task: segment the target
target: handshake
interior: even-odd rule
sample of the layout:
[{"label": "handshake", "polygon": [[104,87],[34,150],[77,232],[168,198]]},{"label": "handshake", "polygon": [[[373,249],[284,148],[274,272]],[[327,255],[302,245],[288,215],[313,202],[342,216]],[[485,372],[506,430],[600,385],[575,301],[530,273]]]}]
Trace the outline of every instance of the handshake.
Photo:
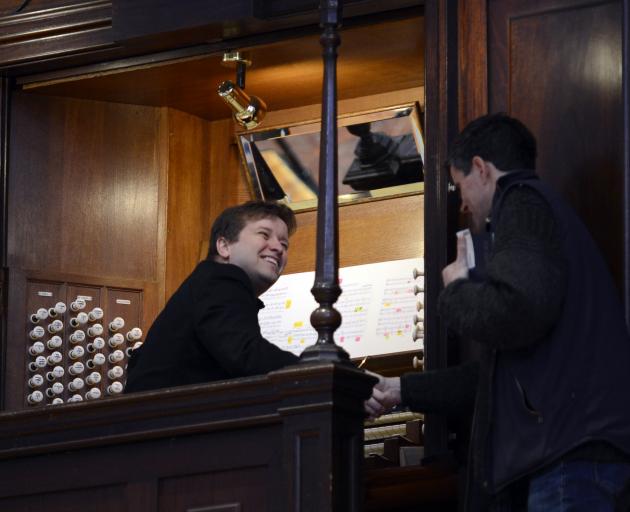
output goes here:
[{"label": "handshake", "polygon": [[374,419],[390,411],[394,407],[401,403],[401,382],[400,377],[385,377],[369,371],[367,373],[379,379],[373,388],[372,395],[368,400],[364,402],[365,411],[370,419]]}]

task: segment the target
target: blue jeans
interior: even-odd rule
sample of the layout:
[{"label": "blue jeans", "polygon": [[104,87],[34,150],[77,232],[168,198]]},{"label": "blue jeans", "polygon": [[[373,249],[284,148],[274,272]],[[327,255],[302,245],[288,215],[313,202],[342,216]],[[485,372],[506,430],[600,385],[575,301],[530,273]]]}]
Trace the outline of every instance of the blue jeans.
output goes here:
[{"label": "blue jeans", "polygon": [[530,481],[528,500],[528,512],[615,512],[615,497],[630,479],[630,463],[606,463],[575,460],[577,461],[561,462]]}]

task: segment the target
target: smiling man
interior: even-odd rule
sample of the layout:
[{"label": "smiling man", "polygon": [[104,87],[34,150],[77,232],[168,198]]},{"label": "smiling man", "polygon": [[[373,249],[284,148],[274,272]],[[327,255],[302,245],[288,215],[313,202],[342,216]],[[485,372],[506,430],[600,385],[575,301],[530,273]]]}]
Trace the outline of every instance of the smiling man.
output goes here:
[{"label": "smiling man", "polygon": [[295,216],[287,206],[268,202],[252,201],[242,205],[226,209],[214,222],[211,232],[209,257],[199,264],[173,295],[150,329],[142,347],[134,351],[128,365],[128,376],[125,392],[141,391],[266,373],[297,362],[297,357],[273,345],[261,336],[257,312],[265,305],[257,298],[275,283],[286,266],[289,238],[295,229]]}]

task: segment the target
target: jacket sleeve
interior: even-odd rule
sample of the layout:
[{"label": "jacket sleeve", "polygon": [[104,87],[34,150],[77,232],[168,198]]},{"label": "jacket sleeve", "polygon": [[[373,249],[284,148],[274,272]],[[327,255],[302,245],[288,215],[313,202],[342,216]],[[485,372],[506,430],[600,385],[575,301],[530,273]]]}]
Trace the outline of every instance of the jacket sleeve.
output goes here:
[{"label": "jacket sleeve", "polygon": [[442,414],[451,417],[467,417],[471,415],[473,410],[478,386],[479,363],[474,361],[460,365],[437,370],[432,370],[404,374],[401,378],[401,392],[402,404],[417,412]]},{"label": "jacket sleeve", "polygon": [[493,251],[487,265],[487,277],[481,282],[459,279],[449,284],[440,295],[439,312],[449,329],[460,336],[480,343],[490,348],[505,350],[518,349],[533,345],[543,339],[558,321],[565,295],[567,279],[566,261],[562,255],[561,236],[555,222],[551,208],[541,194],[530,187],[524,185],[514,187],[506,193],[496,226]]},{"label": "jacket sleeve", "polygon": [[241,281],[226,276],[214,279],[202,287],[197,294],[194,310],[195,334],[208,352],[227,373],[234,377],[238,377],[263,374],[298,362],[298,357],[273,345],[261,335],[258,319],[258,311],[257,300]]}]

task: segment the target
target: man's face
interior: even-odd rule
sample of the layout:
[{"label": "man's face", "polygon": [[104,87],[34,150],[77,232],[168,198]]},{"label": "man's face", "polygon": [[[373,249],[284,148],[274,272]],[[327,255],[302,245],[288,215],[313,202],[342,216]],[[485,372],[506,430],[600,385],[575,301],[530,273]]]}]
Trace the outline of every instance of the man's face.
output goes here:
[{"label": "man's face", "polygon": [[490,213],[492,205],[492,200],[495,189],[495,183],[486,173],[487,169],[482,169],[480,164],[474,161],[469,174],[465,175],[462,171],[455,167],[450,166],[450,174],[453,182],[460,192],[461,200],[461,207],[460,211],[470,217],[470,226],[472,231],[476,233],[485,231],[486,219]]},{"label": "man's face", "polygon": [[219,238],[218,242],[221,246],[219,253],[227,263],[235,264],[244,270],[250,278],[257,296],[263,293],[276,282],[287,263],[288,239],[288,232],[287,225],[280,219],[275,217],[246,221],[245,225],[239,234],[237,241],[231,243]]}]

